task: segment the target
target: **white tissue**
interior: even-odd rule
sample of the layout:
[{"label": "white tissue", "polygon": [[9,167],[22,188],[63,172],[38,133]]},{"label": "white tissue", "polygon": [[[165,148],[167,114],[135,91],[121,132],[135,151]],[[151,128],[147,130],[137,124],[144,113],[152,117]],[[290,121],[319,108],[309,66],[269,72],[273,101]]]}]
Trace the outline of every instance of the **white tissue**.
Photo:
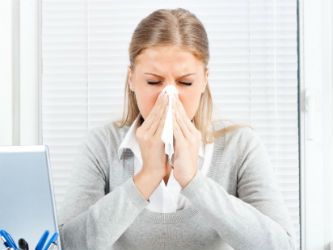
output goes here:
[{"label": "white tissue", "polygon": [[177,96],[178,92],[175,86],[171,85],[167,85],[162,91],[162,92],[166,92],[169,98],[166,117],[164,127],[162,133],[161,139],[165,144],[165,152],[168,156],[168,160],[170,165],[173,165],[171,161],[174,152],[173,141],[173,113],[172,104],[174,100]]}]

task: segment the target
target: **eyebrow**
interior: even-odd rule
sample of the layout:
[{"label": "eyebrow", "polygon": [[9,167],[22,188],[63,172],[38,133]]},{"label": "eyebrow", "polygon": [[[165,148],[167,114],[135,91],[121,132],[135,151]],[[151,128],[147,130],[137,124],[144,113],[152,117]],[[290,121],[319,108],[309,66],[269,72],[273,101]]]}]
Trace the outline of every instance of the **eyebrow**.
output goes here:
[{"label": "eyebrow", "polygon": [[[157,76],[158,77],[163,78],[163,77],[157,74],[146,72],[144,74]],[[195,75],[197,73],[188,73],[190,74],[185,74],[185,75],[178,77],[181,78],[186,77],[191,75]]]}]

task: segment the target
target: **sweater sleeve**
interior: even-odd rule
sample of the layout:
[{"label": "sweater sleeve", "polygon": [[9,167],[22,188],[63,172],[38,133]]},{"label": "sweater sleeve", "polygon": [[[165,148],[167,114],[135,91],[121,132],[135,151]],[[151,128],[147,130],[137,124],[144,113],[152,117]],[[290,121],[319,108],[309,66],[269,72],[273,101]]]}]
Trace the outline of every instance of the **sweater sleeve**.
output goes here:
[{"label": "sweater sleeve", "polygon": [[241,140],[235,154],[238,154],[237,197],[229,194],[224,187],[212,179],[203,175],[198,171],[196,175],[186,187],[182,189],[181,193],[190,200],[193,205],[199,209],[200,213],[207,221],[229,245],[235,249],[241,249],[256,250],[260,249],[281,250],[281,249],[288,250],[295,249],[295,244],[288,214],[281,194],[274,179],[274,173],[267,154],[259,137],[251,130],[246,128],[242,130]]},{"label": "sweater sleeve", "polygon": [[106,161],[108,157],[106,148],[111,145],[105,145],[104,137],[95,132],[90,132],[90,134],[81,146],[73,167],[70,183],[65,196],[64,202],[59,214],[59,228],[61,239],[61,244],[64,249],[109,249],[114,243],[132,223],[135,219],[148,203],[140,193],[136,187],[131,177],[122,184],[110,192],[108,192],[108,169]]}]

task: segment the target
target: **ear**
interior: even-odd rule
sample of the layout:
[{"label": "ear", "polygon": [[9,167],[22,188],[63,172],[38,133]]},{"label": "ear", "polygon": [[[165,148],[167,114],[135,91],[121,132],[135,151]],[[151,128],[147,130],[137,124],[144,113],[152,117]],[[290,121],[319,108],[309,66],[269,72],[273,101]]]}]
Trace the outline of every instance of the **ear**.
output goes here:
[{"label": "ear", "polygon": [[133,72],[131,66],[128,66],[128,82],[130,89],[130,90],[134,92],[134,85],[132,81],[133,76]]}]

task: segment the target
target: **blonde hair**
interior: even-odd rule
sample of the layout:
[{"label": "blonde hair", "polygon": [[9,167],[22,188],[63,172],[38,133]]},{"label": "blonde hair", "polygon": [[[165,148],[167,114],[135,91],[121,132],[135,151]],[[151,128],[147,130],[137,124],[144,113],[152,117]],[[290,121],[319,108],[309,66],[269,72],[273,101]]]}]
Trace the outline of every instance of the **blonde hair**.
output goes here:
[{"label": "blonde hair", "polygon": [[[197,59],[201,60],[207,69],[209,58],[209,45],[206,31],[200,20],[193,14],[187,10],[180,8],[175,9],[160,9],[153,12],[142,20],[138,25],[133,33],[129,48],[130,67],[134,70],[136,57],[145,49],[157,46],[179,46],[191,52]],[[234,125],[215,131],[212,128],[212,114],[213,108],[211,92],[208,83],[201,97],[198,109],[193,119],[193,123],[201,133],[204,144],[213,142],[215,138],[219,137],[230,131],[243,126],[244,125]],[[119,127],[130,126],[140,113],[134,92],[130,90],[128,82],[128,76],[127,74],[125,90],[125,100],[124,105],[128,108],[123,110],[123,119],[114,123]],[[140,122],[143,122],[142,115]]]}]

